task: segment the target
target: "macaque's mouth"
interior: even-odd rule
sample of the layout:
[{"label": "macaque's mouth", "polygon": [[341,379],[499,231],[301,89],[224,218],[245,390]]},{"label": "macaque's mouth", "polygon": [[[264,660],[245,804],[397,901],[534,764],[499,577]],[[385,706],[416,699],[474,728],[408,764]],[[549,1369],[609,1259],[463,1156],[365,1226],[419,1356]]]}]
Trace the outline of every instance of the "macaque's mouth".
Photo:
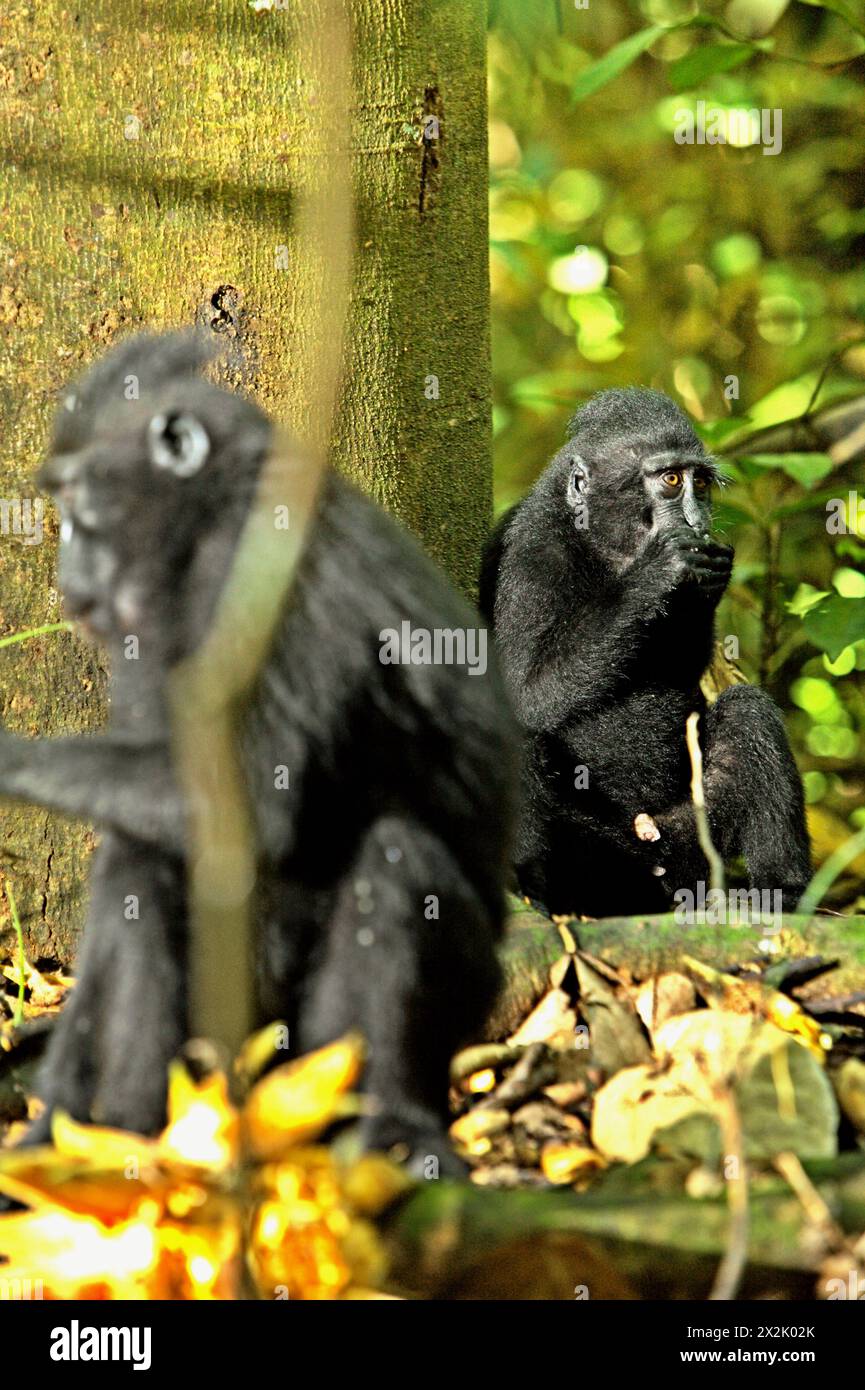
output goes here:
[{"label": "macaque's mouth", "polygon": [[103,610],[96,609],[81,613],[64,604],[64,616],[75,625],[76,630],[87,640],[93,644],[100,644],[104,642],[111,632],[112,625],[110,615]]}]

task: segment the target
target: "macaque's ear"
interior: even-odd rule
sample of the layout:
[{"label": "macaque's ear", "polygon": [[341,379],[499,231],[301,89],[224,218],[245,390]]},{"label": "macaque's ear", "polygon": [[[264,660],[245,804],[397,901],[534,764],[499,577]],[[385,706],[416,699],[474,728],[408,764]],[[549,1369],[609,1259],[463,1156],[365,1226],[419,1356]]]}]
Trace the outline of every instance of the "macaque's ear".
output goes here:
[{"label": "macaque's ear", "polygon": [[202,468],[210,453],[210,440],[206,429],[196,417],[188,414],[173,413],[168,415],[162,414],[153,417],[148,425],[147,440],[149,458],[154,467],[168,470],[181,479],[194,475]]},{"label": "macaque's ear", "polygon": [[570,460],[570,470],[567,488],[567,501],[569,506],[573,508],[579,505],[586,490],[588,479],[588,469],[582,457],[578,455],[573,455]]}]

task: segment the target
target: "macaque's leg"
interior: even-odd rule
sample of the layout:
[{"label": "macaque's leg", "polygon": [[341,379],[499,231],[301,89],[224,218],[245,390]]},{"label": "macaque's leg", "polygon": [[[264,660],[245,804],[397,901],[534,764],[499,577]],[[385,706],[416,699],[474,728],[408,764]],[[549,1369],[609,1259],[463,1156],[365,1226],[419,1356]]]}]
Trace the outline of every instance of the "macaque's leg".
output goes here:
[{"label": "macaque's leg", "polygon": [[497,928],[445,844],[416,822],[388,816],[373,824],[363,840],[357,857],[341,885],[320,958],[311,971],[299,1022],[303,1049],[321,1045],[349,1028],[359,1028],[369,1046],[364,1089],[375,1109],[365,1122],[365,1138],[370,1147],[387,1148],[398,1141],[409,1141],[414,1165],[421,1168],[428,1159],[454,1171],[458,1168],[446,1139],[448,1062],[453,1054],[481,1024],[494,999],[498,979],[493,943]]},{"label": "macaque's leg", "polygon": [[109,833],[96,851],[91,882],[91,900],[75,985],[55,1027],[41,1071],[37,1089],[47,1108],[25,1138],[27,1145],[48,1140],[52,1113],[59,1108],[81,1122],[88,1120],[145,1133],[155,1132],[164,1121],[167,1065],[186,1038],[184,889],[182,865],[146,848]]},{"label": "macaque's leg", "polygon": [[[783,910],[793,911],[811,875],[810,847],[805,819],[802,786],[780,713],[772,700],[756,687],[740,685],[728,688],[706,712],[701,730],[704,790],[712,841],[725,862],[741,855],[746,860],[751,888],[783,892]],[[672,812],[655,817],[662,839],[653,847],[666,869],[665,885],[670,893],[708,877],[708,866],[698,844],[693,809],[689,800]]]},{"label": "macaque's leg", "polygon": [[[142,845],[129,846],[123,871],[122,896],[116,894],[113,910],[118,917],[117,946],[111,993],[104,1006],[104,1050],[94,1105],[94,1118],[100,1123],[145,1134],[155,1133],[164,1126],[168,1067],[188,1037],[186,953],[186,901],[184,865]],[[127,920],[132,895],[139,917]]]},{"label": "macaque's leg", "polygon": [[741,685],[727,688],[707,713],[705,787],[710,826],[719,850],[726,859],[742,854],[746,859],[751,887],[783,891],[785,911],[793,910],[811,876],[811,860],[801,780],[791,752],[780,712],[772,700],[756,687]]}]

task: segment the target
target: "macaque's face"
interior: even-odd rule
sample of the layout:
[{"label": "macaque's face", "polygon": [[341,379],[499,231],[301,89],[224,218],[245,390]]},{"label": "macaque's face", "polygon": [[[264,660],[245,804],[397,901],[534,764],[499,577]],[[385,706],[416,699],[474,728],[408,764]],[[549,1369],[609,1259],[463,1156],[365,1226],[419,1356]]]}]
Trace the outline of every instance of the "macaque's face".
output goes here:
[{"label": "macaque's face", "polygon": [[718,474],[712,459],[704,454],[695,436],[692,449],[664,446],[663,441],[648,441],[623,437],[582,453],[572,452],[566,486],[566,503],[575,512],[584,505],[587,519],[584,528],[590,540],[594,532],[603,547],[622,558],[635,555],[651,535],[686,527],[701,535],[710,534],[712,523],[712,487]]},{"label": "macaque's face", "polygon": [[712,486],[716,478],[716,471],[711,460],[700,455],[681,455],[673,452],[642,459],[642,472],[645,491],[651,507],[654,530],[668,530],[685,525],[701,535],[710,533],[712,522]]},{"label": "macaque's face", "polygon": [[208,434],[193,417],[160,415],[135,418],[131,412],[123,435],[99,437],[75,452],[53,454],[41,470],[38,483],[54,497],[60,516],[58,579],[66,614],[89,636],[110,645],[131,635],[146,636],[149,616],[158,608],[163,620],[171,613],[172,599],[191,555],[190,507],[195,499],[183,497],[182,479],[190,478],[202,468],[210,451]]}]

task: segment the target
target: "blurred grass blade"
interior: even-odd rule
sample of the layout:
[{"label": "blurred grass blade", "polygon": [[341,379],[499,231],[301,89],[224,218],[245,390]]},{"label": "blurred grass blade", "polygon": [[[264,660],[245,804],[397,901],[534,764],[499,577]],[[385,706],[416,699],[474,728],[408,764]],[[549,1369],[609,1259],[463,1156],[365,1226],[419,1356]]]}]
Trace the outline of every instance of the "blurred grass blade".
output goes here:
[{"label": "blurred grass blade", "polygon": [[73,625],[67,621],[58,623],[49,624],[15,633],[0,639],[0,648],[7,647],[34,637],[58,631],[71,631]]},{"label": "blurred grass blade", "polygon": [[652,26],[638,32],[616,45],[600,59],[579,75],[572,89],[572,102],[576,104],[593,94],[623,72],[664,33],[668,31],[668,26]]},{"label": "blurred grass blade", "polygon": [[827,858],[814,875],[796,909],[798,913],[808,914],[814,911],[832,884],[844,870],[865,848],[865,827],[844,842]]}]

